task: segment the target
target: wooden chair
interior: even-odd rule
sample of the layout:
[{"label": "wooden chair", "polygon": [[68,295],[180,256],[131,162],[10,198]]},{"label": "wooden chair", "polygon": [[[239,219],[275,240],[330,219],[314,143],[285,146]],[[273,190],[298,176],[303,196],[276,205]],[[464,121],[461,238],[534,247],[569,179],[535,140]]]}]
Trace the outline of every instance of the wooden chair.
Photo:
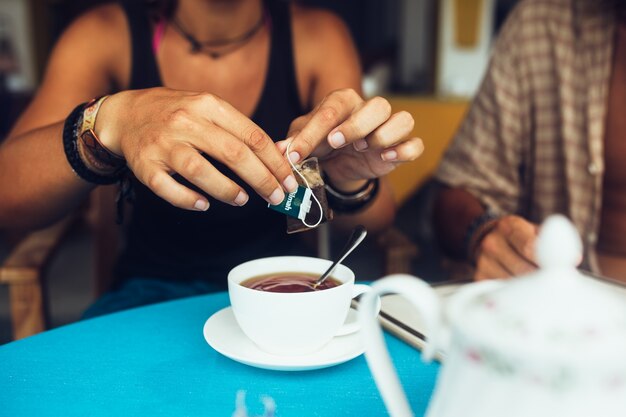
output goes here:
[{"label": "wooden chair", "polygon": [[397,228],[393,227],[378,236],[378,244],[383,250],[385,275],[404,273],[410,273],[412,260],[419,254],[418,246]]},{"label": "wooden chair", "polygon": [[70,216],[45,229],[31,233],[15,246],[8,257],[0,267],[0,284],[8,285],[9,291],[9,300],[13,331],[13,338],[17,340],[45,330],[48,323],[47,299],[45,288],[45,279],[46,267],[49,263],[63,238],[69,230],[75,220],[73,216]]},{"label": "wooden chair", "polygon": [[81,209],[47,228],[30,233],[15,245],[8,256],[0,266],[0,283],[8,286],[13,339],[17,340],[40,332],[48,328],[49,321],[46,278],[48,266],[71,228],[79,222],[87,222],[93,238],[94,255],[95,297],[103,293],[111,284],[113,267],[117,254],[120,237],[115,223],[114,203],[116,190],[114,186],[96,188],[90,197],[89,208]]}]

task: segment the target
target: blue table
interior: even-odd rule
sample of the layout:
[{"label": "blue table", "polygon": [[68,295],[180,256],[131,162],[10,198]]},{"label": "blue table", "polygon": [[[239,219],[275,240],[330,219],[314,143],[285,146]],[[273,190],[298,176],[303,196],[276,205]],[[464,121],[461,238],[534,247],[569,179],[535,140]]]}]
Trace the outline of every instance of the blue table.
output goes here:
[{"label": "blue table", "polygon": [[[213,313],[229,305],[227,293],[219,293],[158,304],[75,323],[19,341],[0,346],[0,416],[231,416],[234,411],[236,392],[243,389],[247,392],[247,404],[250,415],[260,415],[264,409],[259,399],[263,394],[272,397],[277,405],[277,417],[335,416],[387,416],[386,411],[363,356],[331,368],[300,372],[271,371],[250,367],[233,361],[214,351],[205,341],[202,334],[203,324]],[[411,404],[417,416],[423,414],[432,391],[439,366],[435,364],[423,365],[417,351],[391,336],[386,336],[403,384],[410,394]]]}]

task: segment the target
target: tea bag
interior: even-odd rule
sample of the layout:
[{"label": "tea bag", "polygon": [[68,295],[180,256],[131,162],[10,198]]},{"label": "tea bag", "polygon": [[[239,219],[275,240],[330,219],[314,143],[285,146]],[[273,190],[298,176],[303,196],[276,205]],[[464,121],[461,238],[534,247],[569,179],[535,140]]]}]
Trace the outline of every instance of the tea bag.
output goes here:
[{"label": "tea bag", "polygon": [[276,205],[269,205],[270,209],[286,214],[287,222],[287,233],[294,233],[312,229],[316,227],[323,222],[332,220],[333,216],[332,210],[329,208],[323,181],[320,172],[318,160],[315,156],[303,161],[298,164],[292,164],[292,168],[299,185],[297,190],[288,194],[280,204]]}]

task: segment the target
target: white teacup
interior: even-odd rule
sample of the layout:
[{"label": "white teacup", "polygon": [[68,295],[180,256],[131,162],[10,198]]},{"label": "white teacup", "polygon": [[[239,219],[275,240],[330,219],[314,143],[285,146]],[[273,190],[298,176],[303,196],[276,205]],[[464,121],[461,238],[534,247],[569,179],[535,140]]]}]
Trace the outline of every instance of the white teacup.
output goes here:
[{"label": "white teacup", "polygon": [[321,274],[331,265],[331,261],[310,257],[284,256],[258,259],[244,263],[231,270],[228,276],[228,288],[230,300],[235,318],[244,333],[265,352],[281,355],[300,355],[315,352],[331,341],[336,336],[352,333],[359,329],[358,321],[346,323],[352,298],[369,290],[370,286],[354,283],[355,277],[353,272],[344,265],[338,265],[331,276],[342,283],[336,287],[310,292],[282,293],[262,291],[246,287],[240,284],[251,278],[274,273],[288,272]]}]

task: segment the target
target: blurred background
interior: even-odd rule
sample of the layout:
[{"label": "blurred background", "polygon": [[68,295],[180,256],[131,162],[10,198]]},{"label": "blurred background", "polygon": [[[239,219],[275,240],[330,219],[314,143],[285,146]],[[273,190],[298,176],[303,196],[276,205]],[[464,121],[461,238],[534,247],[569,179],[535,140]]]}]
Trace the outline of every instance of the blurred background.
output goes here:
[{"label": "blurred background", "polygon": [[[300,0],[303,4],[330,9],[340,15],[349,26],[359,51],[364,71],[363,90],[367,96],[382,95],[389,99],[396,111],[404,109],[412,113],[416,121],[415,134],[424,140],[426,150],[421,159],[396,170],[390,177],[400,210],[396,225],[400,235],[386,236],[385,249],[381,249],[381,242],[371,239],[346,261],[361,280],[377,279],[392,269],[396,258],[408,259],[410,272],[432,282],[451,278],[446,262],[437,249],[436,240],[430,230],[429,204],[433,186],[429,181],[431,175],[466,111],[468,105],[479,86],[489,59],[491,45],[507,15],[519,0]],[[86,9],[105,1],[99,0],[0,0],[0,142],[6,136],[12,124],[28,103],[36,90],[52,46],[69,22]],[[98,233],[103,233],[101,226],[95,228],[91,212],[85,221],[74,222],[57,246],[54,256],[46,257],[47,267],[41,271],[45,298],[44,307],[48,312],[50,328],[77,320],[99,290],[94,282],[98,267]],[[10,264],[17,247],[28,245],[26,233],[0,230],[0,282],[3,282],[2,265]],[[13,340],[8,286],[0,285],[0,344]],[[342,243],[330,236],[325,256],[340,250]],[[27,256],[36,257],[38,248],[36,244],[27,251]]]}]

